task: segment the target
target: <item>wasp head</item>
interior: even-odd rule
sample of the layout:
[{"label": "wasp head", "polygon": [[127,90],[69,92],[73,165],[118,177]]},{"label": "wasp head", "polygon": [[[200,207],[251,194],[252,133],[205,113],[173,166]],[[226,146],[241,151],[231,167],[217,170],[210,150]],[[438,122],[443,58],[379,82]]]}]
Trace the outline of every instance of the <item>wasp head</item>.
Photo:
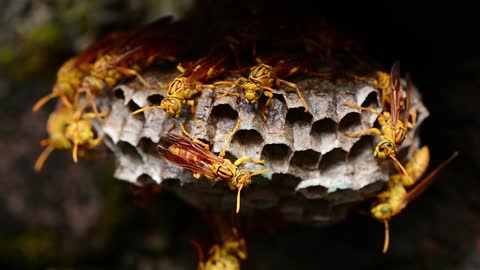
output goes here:
[{"label": "wasp head", "polygon": [[385,220],[393,216],[393,209],[391,205],[388,203],[380,203],[373,207],[370,211],[373,217],[379,220]]},{"label": "wasp head", "polygon": [[382,159],[386,159],[387,158],[395,155],[396,147],[391,141],[385,139],[381,141],[380,141],[375,148],[374,153],[374,157]]},{"label": "wasp head", "polygon": [[172,98],[168,97],[162,100],[160,104],[160,108],[161,108],[166,112],[169,117],[176,118],[180,115],[181,109],[181,105],[180,101],[176,98]]},{"label": "wasp head", "polygon": [[263,93],[263,89],[261,88],[256,84],[250,81],[249,81],[240,86],[244,89],[244,94],[245,100],[247,103],[252,104],[256,103]]},{"label": "wasp head", "polygon": [[242,169],[238,171],[237,172],[235,176],[232,181],[238,189],[239,186],[240,187],[244,187],[250,184],[251,182],[251,177],[249,172],[246,169]]}]

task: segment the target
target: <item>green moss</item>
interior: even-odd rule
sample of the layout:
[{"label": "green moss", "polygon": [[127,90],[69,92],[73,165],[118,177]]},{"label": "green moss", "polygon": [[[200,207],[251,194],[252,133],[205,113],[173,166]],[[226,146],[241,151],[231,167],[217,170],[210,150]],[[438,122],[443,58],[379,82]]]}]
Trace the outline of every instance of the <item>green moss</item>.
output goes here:
[{"label": "green moss", "polygon": [[51,46],[61,41],[64,37],[63,31],[61,27],[57,24],[53,23],[48,23],[43,25],[39,25],[38,27],[34,28],[27,32],[23,33],[23,39],[27,46],[34,47],[40,46],[44,47],[47,46]]},{"label": "green moss", "polygon": [[11,245],[16,252],[16,254],[19,258],[18,262],[23,262],[24,266],[30,268],[35,268],[41,265],[44,265],[54,260],[57,255],[57,249],[58,251],[56,236],[52,233],[47,231],[37,230],[32,229],[32,230],[27,231],[20,234],[14,239],[12,245]]}]

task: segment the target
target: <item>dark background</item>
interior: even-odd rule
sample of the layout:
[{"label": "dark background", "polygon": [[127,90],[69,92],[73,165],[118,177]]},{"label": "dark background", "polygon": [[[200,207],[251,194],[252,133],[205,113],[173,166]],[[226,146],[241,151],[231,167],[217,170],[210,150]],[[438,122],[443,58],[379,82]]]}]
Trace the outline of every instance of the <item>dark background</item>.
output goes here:
[{"label": "dark background", "polygon": [[480,176],[480,130],[479,119],[480,55],[476,40],[480,27],[480,21],[475,8],[464,1],[442,2],[421,6],[413,1],[392,1],[361,3],[309,1],[197,1],[194,8],[186,1],[173,4],[168,1],[105,1],[86,3],[79,1],[30,1],[5,2],[0,29],[0,113],[1,132],[0,181],[0,264],[11,269],[161,269],[194,269],[196,257],[189,240],[198,237],[204,225],[195,210],[169,194],[162,193],[147,203],[149,208],[137,207],[128,184],[112,178],[114,163],[110,161],[83,161],[76,165],[71,162],[69,153],[56,153],[48,160],[42,173],[34,174],[32,169],[34,161],[41,150],[37,142],[45,136],[44,127],[48,113],[54,108],[51,103],[38,113],[31,113],[31,107],[38,98],[48,93],[59,65],[88,44],[111,30],[136,25],[172,12],[182,16],[198,16],[207,28],[253,13],[264,13],[287,17],[326,16],[340,27],[354,32],[364,38],[370,52],[387,71],[396,59],[400,59],[402,73],[408,72],[423,95],[424,102],[431,114],[421,127],[422,143],[430,146],[432,167],[444,160],[454,151],[459,151],[459,157],[446,168],[427,191],[391,222],[391,243],[389,253],[382,255],[383,225],[370,218],[353,214],[341,223],[326,228],[313,228],[295,225],[279,227],[270,232],[260,229],[248,232],[249,259],[243,264],[246,269],[480,269]]}]

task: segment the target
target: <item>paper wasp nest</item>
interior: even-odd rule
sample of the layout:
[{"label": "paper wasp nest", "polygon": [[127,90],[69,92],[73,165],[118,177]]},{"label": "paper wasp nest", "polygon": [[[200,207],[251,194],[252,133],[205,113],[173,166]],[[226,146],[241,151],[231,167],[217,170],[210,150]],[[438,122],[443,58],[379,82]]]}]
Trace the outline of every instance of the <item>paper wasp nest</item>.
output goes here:
[{"label": "paper wasp nest", "polygon": [[[264,123],[259,115],[265,100],[260,98],[260,104],[255,105],[245,104],[232,95],[215,100],[213,90],[207,88],[196,99],[197,118],[200,124],[197,128],[192,120],[189,107],[185,105],[179,121],[184,122],[192,135],[210,144],[215,154],[221,150],[225,137],[234,127],[238,116],[241,120],[241,126],[228,146],[226,158],[234,159],[246,155],[256,159],[263,159],[270,171],[261,176],[254,177],[252,183],[242,191],[241,214],[260,210],[277,211],[288,221],[312,224],[322,224],[337,221],[345,216],[349,206],[377,193],[388,178],[388,171],[372,155],[377,137],[369,136],[350,138],[344,135],[344,131],[355,132],[372,127],[376,119],[375,115],[369,112],[361,112],[343,105],[348,102],[380,110],[379,92],[370,84],[364,82],[340,79],[334,81],[312,77],[294,80],[303,90],[303,94],[311,109],[306,114],[300,100],[294,91],[277,91],[267,112],[268,119]],[[161,134],[168,129],[170,122],[163,110],[155,109],[136,115],[130,115],[133,111],[141,107],[159,104],[165,95],[165,90],[146,89],[135,79],[116,88],[108,101],[111,111],[101,127],[107,135],[107,145],[113,152],[117,161],[115,177],[140,185],[152,182],[159,183],[196,207],[223,210],[234,210],[236,192],[228,189],[226,183],[219,181],[213,184],[202,178],[198,180],[194,179],[191,171],[176,166],[161,158],[155,150]],[[159,82],[165,84],[179,73],[172,69],[168,71],[151,71],[144,74],[147,80],[152,83]],[[400,151],[400,157],[408,152],[411,140],[407,137]],[[421,108],[416,130],[428,114],[426,108]],[[248,164],[244,166],[252,171],[262,169],[261,165]],[[419,96],[415,89],[413,104],[418,102]],[[181,133],[178,124],[172,132]]]}]

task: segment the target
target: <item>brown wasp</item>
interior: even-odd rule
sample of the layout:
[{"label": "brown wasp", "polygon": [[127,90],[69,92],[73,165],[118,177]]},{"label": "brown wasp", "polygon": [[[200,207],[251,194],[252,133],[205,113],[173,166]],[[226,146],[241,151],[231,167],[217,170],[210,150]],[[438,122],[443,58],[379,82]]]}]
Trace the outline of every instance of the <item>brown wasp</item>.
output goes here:
[{"label": "brown wasp", "polygon": [[199,261],[198,270],[241,270],[241,261],[246,260],[248,256],[248,253],[245,238],[241,236],[236,226],[230,227],[223,221],[219,221],[218,218],[214,217],[215,223],[220,236],[220,243],[214,244],[209,250],[207,259],[205,260],[203,251],[199,244],[195,241],[192,241],[193,245],[196,247]]},{"label": "brown wasp", "polygon": [[81,83],[80,92],[85,92],[90,100],[93,110],[98,112],[93,98],[102,94],[104,88],[113,88],[120,80],[136,76],[145,87],[153,88],[139,73],[157,61],[176,61],[181,46],[184,41],[177,32],[183,32],[180,28],[184,26],[181,22],[172,22],[172,16],[161,19],[141,28],[136,30],[132,30],[127,39],[115,46],[115,48],[99,56],[92,66],[89,75],[85,77]]},{"label": "brown wasp", "polygon": [[240,125],[240,118],[232,132],[228,135],[218,156],[210,151],[208,145],[193,137],[181,126],[186,136],[172,133],[167,133],[161,136],[161,140],[171,144],[168,148],[158,145],[157,149],[160,155],[167,160],[181,167],[191,170],[197,179],[202,175],[211,180],[217,179],[226,181],[231,190],[238,189],[236,211],[238,213],[240,209],[240,193],[242,189],[251,183],[251,177],[262,174],[268,171],[268,168],[252,173],[245,169],[240,169],[237,167],[248,161],[257,164],[264,164],[264,160],[255,160],[247,156],[242,157],[233,162],[224,158],[228,144],[234,134],[238,129]]},{"label": "brown wasp", "polygon": [[37,160],[34,167],[35,171],[40,171],[49,155],[56,149],[61,150],[72,150],[72,156],[74,161],[77,162],[79,154],[81,156],[86,155],[86,150],[94,148],[100,144],[104,137],[104,133],[100,136],[96,137],[89,119],[104,117],[108,112],[98,113],[82,113],[84,107],[78,110],[66,107],[62,105],[49,115],[47,126],[47,131],[49,135],[49,139],[45,139],[40,142],[40,145],[46,147]]},{"label": "brown wasp", "polygon": [[[263,94],[268,97],[261,114],[263,119],[266,120],[266,115],[265,113],[269,106],[276,88],[280,87],[283,84],[294,89],[304,105],[305,109],[304,111],[308,112],[309,108],[307,103],[303,97],[299,88],[296,84],[285,80],[287,78],[291,76],[302,72],[309,73],[305,68],[305,62],[299,59],[283,59],[279,60],[272,66],[264,63],[258,57],[257,60],[258,64],[250,68],[250,73],[248,78],[242,77],[233,82],[229,81],[220,81],[213,83],[216,85],[229,84],[234,86],[232,87],[241,87],[243,90],[245,101],[250,104],[256,103]],[[234,95],[238,96],[238,94],[227,91],[216,98],[220,98],[227,95]],[[316,73],[322,76],[328,75],[329,74]]]},{"label": "brown wasp", "polygon": [[[378,158],[383,159],[389,158],[393,160],[397,167],[407,176],[409,176],[405,169],[396,157],[397,150],[404,140],[407,134],[407,129],[415,127],[416,119],[416,111],[418,107],[413,110],[413,112],[410,112],[410,104],[413,93],[413,86],[409,77],[407,77],[407,88],[408,92],[406,97],[402,93],[400,82],[399,63],[397,60],[392,67],[390,82],[391,91],[390,96],[390,111],[385,110],[381,113],[374,109],[361,107],[350,103],[346,103],[343,105],[360,110],[370,111],[378,116],[377,120],[381,128],[372,128],[353,134],[347,132],[346,135],[353,138],[359,137],[369,133],[377,135],[382,138],[375,148],[373,155]],[[401,104],[404,103],[405,105],[402,118],[401,118]],[[413,116],[410,122],[410,116]]]},{"label": "brown wasp", "polygon": [[65,106],[72,107],[75,97],[84,77],[90,73],[93,64],[97,59],[98,56],[113,48],[114,44],[119,43],[128,37],[129,33],[125,31],[115,31],[95,43],[91,45],[80,54],[69,59],[60,67],[57,73],[57,78],[51,93],[37,101],[32,110],[37,112],[45,103],[54,98],[59,97]]},{"label": "brown wasp", "polygon": [[[443,162],[427,176],[422,181],[418,182],[427,169],[430,157],[428,146],[424,146],[416,152],[405,166],[405,168],[408,174],[408,178],[403,174],[395,174],[391,175],[386,190],[377,195],[377,199],[370,210],[371,215],[376,219],[383,222],[385,226],[385,238],[383,252],[384,254],[388,250],[389,242],[389,228],[388,221],[393,217],[402,212],[409,203],[423,192],[432,181],[437,174],[451,161],[459,154],[456,152],[449,158]],[[411,190],[407,190],[407,188],[414,186]]]}]

